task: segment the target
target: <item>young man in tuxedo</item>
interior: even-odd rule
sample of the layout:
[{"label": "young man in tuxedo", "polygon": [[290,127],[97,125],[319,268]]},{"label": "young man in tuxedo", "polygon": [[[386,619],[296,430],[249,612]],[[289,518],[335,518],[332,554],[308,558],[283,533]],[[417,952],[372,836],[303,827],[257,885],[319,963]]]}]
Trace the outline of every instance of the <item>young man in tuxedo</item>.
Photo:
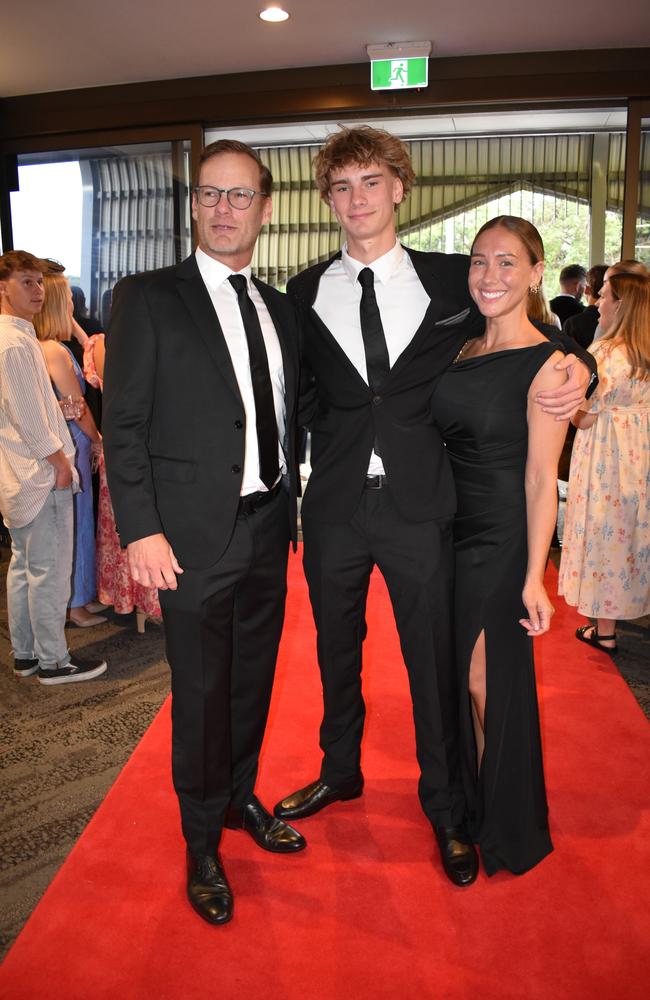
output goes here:
[{"label": "young man in tuxedo", "polygon": [[[441,438],[429,414],[435,380],[453,360],[467,338],[483,332],[483,320],[469,296],[467,257],[414,251],[401,246],[396,237],[395,211],[412,186],[415,175],[404,143],[383,131],[364,126],[332,134],[315,160],[316,183],[345,233],[346,243],[339,254],[291,279],[287,292],[296,304],[302,325],[304,374],[312,376],[312,472],[302,506],[305,568],[318,635],[318,654],[324,694],[324,714],[319,736],[324,759],[319,778],[276,804],[275,815],[284,819],[310,816],[332,803],[362,795],[361,746],[365,709],[361,691],[362,645],[365,633],[365,607],[370,574],[376,564],[385,578],[394,611],[411,690],[420,776],[418,797],[434,829],[446,875],[458,886],[470,885],[477,875],[477,856],[464,824],[465,805],[460,782],[457,743],[457,697],[454,683],[451,614],[453,562],[452,521],[455,508],[454,484]],[[569,358],[562,363],[573,370],[561,399],[546,402],[559,413],[581,402],[589,373]]]},{"label": "young man in tuxedo", "polygon": [[598,264],[593,266],[587,271],[585,293],[587,305],[579,314],[569,317],[562,326],[563,332],[574,339],[582,347],[586,349],[593,341],[599,320],[599,315],[597,304],[607,268],[606,264]]},{"label": "young man in tuxedo", "polygon": [[550,301],[550,308],[558,317],[562,325],[571,317],[581,314],[585,307],[581,301],[585,291],[587,279],[587,273],[584,267],[578,264],[566,265],[561,271],[559,278],[561,293]]},{"label": "young man in tuxedo", "polygon": [[172,768],[187,848],[187,891],[191,905],[210,924],[226,923],[233,914],[233,897],[217,851],[222,827],[245,829],[263,850],[293,854],[306,846],[295,829],[270,815],[254,794],[259,752],[265,728],[284,613],[289,539],[296,539],[295,411],[298,364],[294,312],[286,297],[251,276],[250,262],[260,229],[271,218],[271,174],[253,150],[241,143],[223,140],[205,148],[191,206],[199,242],[197,252],[177,266],[124,278],[115,288],[107,348],[103,427],[109,486],[121,540],[127,549],[132,577],[142,585],[159,587],[172,681]]}]

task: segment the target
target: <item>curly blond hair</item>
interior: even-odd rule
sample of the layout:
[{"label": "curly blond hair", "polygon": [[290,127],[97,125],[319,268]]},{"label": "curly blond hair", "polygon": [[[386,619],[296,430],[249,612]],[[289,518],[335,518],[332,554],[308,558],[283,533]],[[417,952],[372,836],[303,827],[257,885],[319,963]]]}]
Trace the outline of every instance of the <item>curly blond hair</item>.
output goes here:
[{"label": "curly blond hair", "polygon": [[402,140],[386,131],[368,126],[360,126],[352,128],[343,128],[338,132],[331,134],[313,161],[315,180],[323,200],[327,202],[330,189],[330,173],[351,163],[364,167],[372,163],[387,166],[401,180],[405,199],[411,190],[416,177],[406,145]]}]

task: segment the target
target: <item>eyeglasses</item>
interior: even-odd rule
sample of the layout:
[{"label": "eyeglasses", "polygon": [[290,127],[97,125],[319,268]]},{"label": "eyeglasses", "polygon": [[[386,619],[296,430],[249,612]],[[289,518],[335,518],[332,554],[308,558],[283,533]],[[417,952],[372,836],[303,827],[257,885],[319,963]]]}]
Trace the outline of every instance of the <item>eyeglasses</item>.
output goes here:
[{"label": "eyeglasses", "polygon": [[244,210],[249,208],[255,195],[263,197],[268,197],[265,193],[241,187],[235,187],[228,189],[222,189],[210,186],[198,186],[194,189],[199,202],[203,207],[212,208],[219,204],[222,194],[226,195],[228,203],[233,209]]}]

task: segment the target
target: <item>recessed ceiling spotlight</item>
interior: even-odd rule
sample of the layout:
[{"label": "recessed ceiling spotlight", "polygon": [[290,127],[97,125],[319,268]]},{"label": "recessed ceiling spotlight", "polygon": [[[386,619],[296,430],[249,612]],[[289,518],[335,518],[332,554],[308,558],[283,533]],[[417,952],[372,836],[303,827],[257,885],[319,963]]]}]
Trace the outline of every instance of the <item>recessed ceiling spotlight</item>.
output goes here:
[{"label": "recessed ceiling spotlight", "polygon": [[283,22],[290,18],[290,14],[280,7],[273,6],[265,9],[258,13],[259,18],[268,22]]}]

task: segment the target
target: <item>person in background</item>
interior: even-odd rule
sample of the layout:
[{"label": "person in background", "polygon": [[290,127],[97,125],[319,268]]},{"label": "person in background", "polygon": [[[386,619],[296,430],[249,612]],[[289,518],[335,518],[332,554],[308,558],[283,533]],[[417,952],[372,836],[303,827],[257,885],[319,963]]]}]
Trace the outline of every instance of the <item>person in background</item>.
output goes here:
[{"label": "person in background", "polygon": [[91,467],[93,460],[97,461],[101,450],[101,439],[91,413],[85,407],[82,415],[74,416],[73,402],[83,398],[85,384],[81,370],[72,353],[64,344],[72,336],[72,295],[69,283],[62,273],[49,273],[44,274],[45,304],[33,321],[55,392],[60,400],[70,400],[70,429],[76,452],[75,464],[80,476],[81,491],[74,496],[74,552],[72,589],[69,617],[70,622],[79,627],[90,627],[104,623],[107,619],[88,610],[87,606],[94,606],[97,591],[96,584],[94,523],[92,504]]},{"label": "person in background", "polygon": [[[90,334],[101,331],[101,327],[97,320],[88,316],[84,291],[78,286],[71,286],[73,306],[72,335],[66,344],[81,369],[83,369],[84,348]],[[84,399],[98,429],[101,433],[101,409],[102,401],[101,392],[86,380],[84,388]],[[91,475],[93,498],[93,514],[96,534],[98,519],[99,480],[97,471],[93,468]],[[59,261],[48,259],[47,274],[64,274],[66,268]],[[104,605],[93,601],[89,607],[91,611],[104,611]]]},{"label": "person in background", "polygon": [[567,319],[563,326],[564,332],[575,339],[583,348],[587,348],[593,341],[599,318],[597,303],[608,265],[599,264],[591,267],[587,273],[587,283],[585,289],[587,304],[583,311]]},{"label": "person in background", "polygon": [[527,314],[529,319],[537,324],[541,323],[550,326],[554,326],[561,330],[562,326],[558,316],[551,309],[542,283],[530,287],[528,294],[527,307]]},{"label": "person in background", "polygon": [[73,317],[87,336],[103,332],[102,325],[96,317],[90,315],[87,307],[85,294],[83,290],[80,286],[72,285],[71,287],[73,298]]},{"label": "person in background", "polygon": [[586,285],[586,269],[578,264],[566,265],[561,271],[559,279],[561,293],[550,301],[551,310],[559,317],[562,324],[571,316],[579,314],[584,308],[580,301],[584,293]]},{"label": "person in background", "polygon": [[110,323],[112,308],[112,303],[113,289],[109,288],[102,292],[100,310],[100,326],[103,331],[107,330]]},{"label": "person in background", "polygon": [[72,659],[65,640],[64,628],[71,581],[73,542],[73,491],[79,478],[74,467],[74,448],[68,428],[56,398],[32,322],[44,303],[43,270],[47,264],[25,251],[9,251],[0,257],[0,507],[11,536],[12,554],[7,577],[8,617],[14,660],[14,672],[19,678],[37,674],[40,684],[53,685],[88,680],[101,676],[108,668],[104,660]]},{"label": "person in background", "polygon": [[[82,288],[78,286],[71,286],[73,298],[73,324],[72,337],[68,343],[69,347],[82,370],[84,363],[84,351],[88,338],[96,334],[103,333],[103,328],[97,319],[89,314],[86,305],[85,295]],[[95,421],[97,428],[101,433],[102,403],[101,391],[86,380],[85,399]]]},{"label": "person in background", "polygon": [[[127,551],[121,547],[115,524],[115,520],[107,482],[103,452],[98,465],[99,489],[96,539],[97,593],[102,606],[111,605],[117,614],[125,615],[136,611],[137,632],[144,633],[145,621],[150,620],[160,624],[161,613],[157,587],[145,587],[135,581],[130,574]],[[83,373],[87,383],[102,393],[105,361],[105,337],[103,333],[97,333],[86,338],[83,363]]]},{"label": "person in background", "polygon": [[[603,283],[607,265],[594,265],[587,273],[587,284],[585,290],[588,304],[582,312],[567,319],[562,328],[564,333],[573,338],[585,350],[592,342],[596,334],[599,316],[597,306],[598,297]],[[570,423],[558,467],[558,479],[564,482],[568,481],[571,455],[576,431],[575,425]],[[555,532],[552,547],[560,549],[560,542],[558,536]]]},{"label": "person in background", "polygon": [[566,601],[595,622],[577,628],[576,639],[612,655],[617,652],[616,621],[638,618],[650,612],[650,322],[650,278],[641,273],[613,273],[610,268],[598,302],[602,335],[590,348],[598,362],[600,381],[591,403],[572,418],[577,428],[570,471],[565,530],[558,589]]},{"label": "person in background", "polygon": [[[638,274],[646,277],[650,277],[650,270],[641,262],[634,259],[624,259],[609,266],[606,270],[603,281],[607,281],[612,274]],[[599,321],[594,334],[594,341],[600,339],[604,331]]]}]

